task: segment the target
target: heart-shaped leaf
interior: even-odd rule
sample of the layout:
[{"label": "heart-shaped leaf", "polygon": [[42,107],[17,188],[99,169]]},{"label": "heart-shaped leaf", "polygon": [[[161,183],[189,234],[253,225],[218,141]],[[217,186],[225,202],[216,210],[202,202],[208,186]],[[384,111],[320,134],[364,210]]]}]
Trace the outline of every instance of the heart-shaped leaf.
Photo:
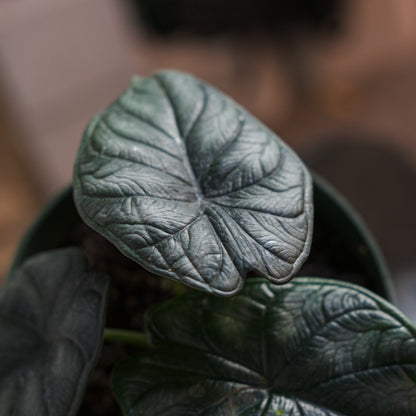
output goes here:
[{"label": "heart-shaped leaf", "polygon": [[134,78],[130,87],[117,101],[93,120],[85,132],[74,171],[74,191],[76,204],[81,216],[89,225],[112,241],[123,253],[154,273],[175,279],[197,288],[223,295],[232,295],[241,289],[246,272],[253,270],[277,283],[287,282],[303,263],[309,253],[312,230],[312,189],[310,175],[298,157],[274,134],[230,99],[207,85],[186,74],[167,71],[145,79]]},{"label": "heart-shaped leaf", "polygon": [[44,416],[64,416],[76,414],[89,375],[98,357],[101,347],[108,280],[106,276],[89,272],[86,258],[80,249],[71,248],[47,252],[31,258],[7,280],[0,294],[0,416],[25,416],[29,415]]},{"label": "heart-shaped leaf", "polygon": [[259,415],[324,416],[332,415],[365,416],[410,416],[416,414],[416,329],[390,304],[360,287],[324,279],[295,279],[285,286],[274,286],[264,280],[249,280],[242,294],[227,300],[197,293],[190,294],[153,308],[147,316],[148,336],[155,349],[152,353],[127,358],[116,367],[113,377],[113,388],[125,415],[133,416],[234,415],[255,416]]}]

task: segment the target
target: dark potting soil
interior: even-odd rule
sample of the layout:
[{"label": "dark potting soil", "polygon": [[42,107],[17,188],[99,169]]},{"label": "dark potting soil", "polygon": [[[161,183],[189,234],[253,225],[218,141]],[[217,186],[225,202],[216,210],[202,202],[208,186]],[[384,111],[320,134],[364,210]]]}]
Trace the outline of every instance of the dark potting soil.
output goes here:
[{"label": "dark potting soil", "polygon": [[[106,327],[144,331],[144,315],[147,309],[154,304],[168,300],[174,296],[173,285],[169,279],[161,278],[147,271],[137,264],[123,255],[107,240],[81,222],[74,231],[69,244],[81,245],[87,253],[92,270],[103,272],[111,277],[111,281],[106,322]],[[357,259],[357,255],[352,252],[332,229],[323,222],[315,221],[313,242],[310,255],[298,274],[300,276],[312,276],[333,278],[359,284],[367,287],[371,286],[360,269],[360,263]],[[96,368],[90,378],[84,400],[79,411],[78,416],[121,416],[121,411],[112,394],[110,383],[110,376],[113,365],[122,358],[144,350],[137,347],[133,347],[114,343],[104,342],[101,357]]]}]

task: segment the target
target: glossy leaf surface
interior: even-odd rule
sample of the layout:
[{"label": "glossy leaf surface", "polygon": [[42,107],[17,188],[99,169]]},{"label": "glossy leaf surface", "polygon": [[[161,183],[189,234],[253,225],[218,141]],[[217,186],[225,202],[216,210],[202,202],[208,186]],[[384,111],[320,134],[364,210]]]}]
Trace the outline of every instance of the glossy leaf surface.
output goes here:
[{"label": "glossy leaf surface", "polygon": [[253,270],[277,283],[287,282],[303,263],[309,253],[312,230],[312,189],[310,175],[298,157],[274,134],[229,98],[207,85],[186,74],[168,71],[144,79],[134,78],[130,87],[118,100],[91,122],[84,135],[74,172],[74,189],[77,208],[85,221],[115,244],[123,253],[154,273],[178,280],[193,287],[223,295],[231,295],[241,290],[246,272]]},{"label": "glossy leaf surface", "polygon": [[125,415],[134,416],[224,415],[255,416],[261,415],[322,416],[336,415],[361,416],[410,416],[416,414],[416,330],[392,305],[359,287],[328,280],[312,279],[296,279],[284,286],[274,286],[263,280],[249,280],[242,294],[228,300],[197,294],[191,294],[156,307],[149,312],[147,322],[150,341],[156,348],[148,355],[132,357],[120,362],[113,376],[113,387]]},{"label": "glossy leaf surface", "polygon": [[75,415],[89,375],[99,354],[101,347],[108,280],[106,276],[88,272],[87,260],[81,250],[73,248],[48,252],[31,258],[7,280],[0,294],[0,416],[62,416]]}]

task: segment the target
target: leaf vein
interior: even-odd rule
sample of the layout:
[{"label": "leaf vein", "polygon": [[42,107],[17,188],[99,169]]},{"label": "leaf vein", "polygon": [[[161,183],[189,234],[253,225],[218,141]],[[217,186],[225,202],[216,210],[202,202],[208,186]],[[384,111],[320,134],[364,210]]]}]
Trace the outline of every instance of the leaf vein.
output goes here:
[{"label": "leaf vein", "polygon": [[170,138],[174,141],[176,142],[176,141],[175,137],[165,130],[156,124],[155,124],[148,119],[145,119],[140,115],[136,113],[123,104],[119,99],[114,105],[118,106],[121,110],[133,117],[137,119],[138,118],[139,119],[153,128],[158,131]]},{"label": "leaf vein", "polygon": [[201,175],[201,181],[205,180],[206,175],[208,174],[209,170],[216,160],[217,159],[228,149],[238,140],[242,133],[244,124],[245,124],[245,120],[243,120],[239,122],[239,127],[236,131],[235,134],[218,149],[217,150],[213,156],[210,162],[205,169],[205,170]]},{"label": "leaf vein", "polygon": [[402,367],[406,366],[415,367],[416,370],[416,366],[415,361],[410,363],[400,363],[388,364],[380,366],[365,369],[361,370],[353,371],[331,378],[324,380],[319,381],[308,387],[306,391],[310,391],[318,386],[320,387],[325,384],[329,384],[352,376],[359,376],[366,373],[379,372],[385,369],[395,368],[398,367],[405,372],[408,379],[412,382],[413,386],[409,390],[416,390],[416,388],[414,385],[415,381],[411,379]]},{"label": "leaf vein", "polygon": [[280,145],[281,150],[280,157],[275,167],[267,173],[256,180],[248,183],[236,189],[229,191],[209,196],[210,199],[213,199],[221,197],[228,196],[233,193],[238,192],[242,190],[260,183],[274,175],[282,166],[284,162],[285,158],[285,155]]},{"label": "leaf vein", "polygon": [[[169,172],[164,169],[161,168],[142,161],[135,160],[133,161],[130,159],[126,157],[119,155],[111,154],[113,155],[104,154],[100,152],[92,146],[91,150],[95,152],[100,158],[115,159],[115,158],[121,160],[129,162],[129,164],[134,166],[137,165],[141,165],[148,168],[153,169],[173,178],[177,179],[181,182],[184,183],[189,186],[193,186],[194,185],[190,182],[179,176],[174,174],[170,171]],[[111,175],[112,173],[108,174]]]},{"label": "leaf vein", "polygon": [[149,147],[161,152],[174,158],[177,160],[182,161],[182,158],[175,154],[153,143],[150,143],[140,138],[136,138],[125,133],[111,125],[108,120],[104,117],[102,117],[101,120],[104,127],[110,132],[118,137],[127,141],[139,144],[144,146]]}]

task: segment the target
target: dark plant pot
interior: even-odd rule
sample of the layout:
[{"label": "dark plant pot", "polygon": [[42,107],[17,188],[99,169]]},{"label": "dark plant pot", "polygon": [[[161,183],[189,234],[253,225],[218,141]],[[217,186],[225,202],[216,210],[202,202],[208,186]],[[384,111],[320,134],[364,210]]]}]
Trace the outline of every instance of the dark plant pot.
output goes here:
[{"label": "dark plant pot", "polygon": [[[318,176],[314,174],[314,190],[315,224],[319,224],[331,232],[342,244],[343,255],[347,257],[349,263],[354,265],[366,279],[366,287],[393,303],[395,299],[389,273],[382,255],[371,234],[361,219],[344,198],[337,193],[328,183]],[[72,188],[68,187],[55,197],[47,206],[27,232],[21,242],[11,267],[11,271],[18,267],[27,257],[37,253],[65,245],[67,237],[81,220],[74,205],[72,195]],[[312,255],[314,250],[314,245],[312,245]]]},{"label": "dark plant pot", "polygon": [[395,294],[389,271],[379,247],[367,226],[348,201],[323,179],[318,174],[313,174],[314,186],[315,223],[321,222],[325,224],[340,236],[351,256],[351,261],[357,261],[362,272],[366,276],[367,284],[367,288],[380,295],[391,303],[395,303]]}]

